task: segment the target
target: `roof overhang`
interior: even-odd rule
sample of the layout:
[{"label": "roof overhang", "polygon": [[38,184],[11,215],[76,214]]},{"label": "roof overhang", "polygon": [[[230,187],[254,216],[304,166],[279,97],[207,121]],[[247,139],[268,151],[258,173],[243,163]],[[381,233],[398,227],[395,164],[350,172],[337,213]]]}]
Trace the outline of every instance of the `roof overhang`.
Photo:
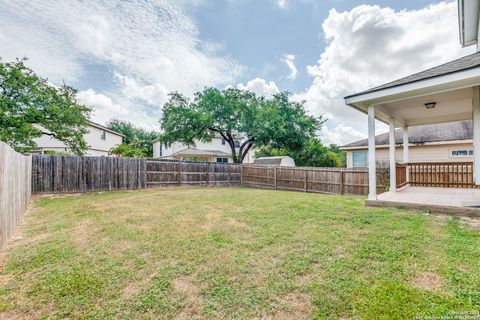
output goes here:
[{"label": "roof overhang", "polygon": [[458,0],[458,12],[459,30],[460,44],[464,47],[472,45],[477,44],[478,40],[479,20],[479,14],[480,4],[478,0]]},{"label": "roof overhang", "polygon": [[123,137],[125,137],[124,135],[120,133],[110,129],[104,126],[99,124],[92,121],[89,121],[89,125],[98,129],[104,130],[113,134]]},{"label": "roof overhang", "polygon": [[[420,143],[409,143],[409,146],[413,147],[428,146],[450,145],[467,144],[473,143],[473,139],[466,139],[464,140],[460,140],[440,141],[436,141]],[[359,146],[341,147],[338,149],[346,151],[364,150],[368,150],[368,145],[363,145],[365,146]],[[389,145],[382,144],[384,145],[376,145],[377,150],[378,149],[385,148],[389,148]],[[396,143],[396,146],[403,146],[403,143]]]},{"label": "roof overhang", "polygon": [[[346,104],[364,113],[368,112],[368,106],[375,106],[375,118],[387,124],[393,117],[397,126],[426,124],[459,120],[471,119],[471,109],[467,109],[469,103],[471,108],[471,91],[464,89],[480,85],[480,67],[477,67],[434,77],[378,90],[345,97]],[[450,106],[446,110],[452,113],[449,117],[447,113],[443,115],[444,119],[435,119],[433,116],[423,120],[417,118],[409,121],[393,113],[391,107],[389,111],[385,106],[396,106],[398,111],[409,103],[415,103],[419,106],[416,111],[420,111],[424,107],[422,103],[430,102],[426,100],[435,99],[437,94],[447,98],[448,92],[452,92],[450,100],[455,96],[455,92],[459,92],[464,95],[457,94],[457,102],[466,106],[461,110],[462,114],[453,115],[460,112],[459,108],[455,108],[454,101],[449,101]],[[412,115],[414,115],[414,111],[412,108]]]}]

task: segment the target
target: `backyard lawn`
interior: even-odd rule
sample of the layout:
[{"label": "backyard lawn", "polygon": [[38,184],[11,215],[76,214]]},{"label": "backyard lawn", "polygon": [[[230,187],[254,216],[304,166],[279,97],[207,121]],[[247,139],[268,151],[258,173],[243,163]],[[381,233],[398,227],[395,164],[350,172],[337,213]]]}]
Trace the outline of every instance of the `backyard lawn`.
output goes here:
[{"label": "backyard lawn", "polygon": [[167,188],[126,192],[111,192],[39,198],[33,205],[19,231],[19,236],[8,248],[1,261],[3,267],[0,273],[0,318],[11,319],[64,318],[123,319],[175,318],[179,319],[218,318],[257,319],[415,318],[424,319],[434,315],[458,315],[480,311],[480,232],[475,224],[456,219],[403,210],[364,208],[362,197],[324,195],[242,188]]}]

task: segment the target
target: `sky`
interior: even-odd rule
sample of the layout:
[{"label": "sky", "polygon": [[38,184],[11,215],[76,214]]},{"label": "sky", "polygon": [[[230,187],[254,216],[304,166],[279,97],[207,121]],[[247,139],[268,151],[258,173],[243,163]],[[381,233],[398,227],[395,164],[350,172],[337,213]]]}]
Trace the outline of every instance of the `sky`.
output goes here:
[{"label": "sky", "polygon": [[[456,1],[407,0],[401,1],[313,0],[88,0],[52,1],[0,0],[0,56],[4,62],[24,57],[29,59],[27,63],[32,69],[55,85],[65,83],[78,89],[78,100],[95,108],[91,119],[102,124],[113,118],[127,120],[138,126],[158,131],[162,107],[171,91],[179,91],[190,97],[197,91],[211,85],[222,89],[232,86],[253,91],[259,95],[270,96],[281,91],[289,91],[295,100],[304,100],[307,111],[314,116],[322,115],[329,120],[318,134],[324,143],[345,144],[366,137],[367,124],[365,115],[345,105],[343,97],[475,52],[473,47],[461,48],[459,41]],[[385,131],[387,127],[378,122],[378,131]]]}]

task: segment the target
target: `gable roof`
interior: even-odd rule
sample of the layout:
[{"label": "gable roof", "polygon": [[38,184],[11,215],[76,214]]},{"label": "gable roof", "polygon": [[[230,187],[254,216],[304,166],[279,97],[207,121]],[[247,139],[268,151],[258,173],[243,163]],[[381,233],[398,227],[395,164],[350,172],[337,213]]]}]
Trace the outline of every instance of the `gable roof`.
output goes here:
[{"label": "gable roof", "polygon": [[291,157],[287,156],[271,156],[269,157],[261,157],[257,158],[254,160],[254,164],[265,165],[279,165],[281,164],[283,159],[290,158],[291,160]]},{"label": "gable roof", "polygon": [[122,137],[126,137],[124,135],[120,133],[110,129],[102,125],[95,122],[89,120],[89,125],[96,128],[103,130],[104,130],[113,134],[118,135]]},{"label": "gable roof", "polygon": [[[421,144],[431,142],[465,140],[472,139],[473,135],[473,129],[472,120],[462,120],[464,121],[459,121],[444,123],[425,125],[415,126],[409,127],[408,131],[409,135],[409,143],[416,144]],[[389,132],[375,136],[375,141],[377,146],[382,145],[389,145]],[[358,141],[350,143],[341,147],[341,148],[362,147],[368,147],[368,139],[363,139]],[[395,144],[403,144],[403,129],[397,129],[395,132]]]},{"label": "gable roof", "polygon": [[169,156],[180,156],[178,155],[185,156],[214,156],[229,157],[232,155],[230,154],[222,151],[216,150],[208,150],[192,148],[187,148],[182,150],[181,150],[172,154],[172,155]]},{"label": "gable roof", "polygon": [[480,66],[480,51],[472,54],[443,64],[408,76],[367,90],[350,95],[345,97],[345,99],[360,95],[377,91],[384,89],[395,87],[407,84],[418,81],[424,80],[449,74],[470,69],[476,68]]}]

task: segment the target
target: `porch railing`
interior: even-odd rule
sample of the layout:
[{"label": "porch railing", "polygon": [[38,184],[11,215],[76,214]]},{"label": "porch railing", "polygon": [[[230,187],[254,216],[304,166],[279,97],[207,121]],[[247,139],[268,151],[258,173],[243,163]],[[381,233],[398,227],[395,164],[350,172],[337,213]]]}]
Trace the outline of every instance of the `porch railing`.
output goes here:
[{"label": "porch railing", "polygon": [[396,168],[397,188],[399,188],[408,184],[415,186],[435,187],[454,188],[478,188],[479,186],[475,185],[473,174],[473,162],[450,162],[448,163],[428,162],[419,163],[397,164]]}]

